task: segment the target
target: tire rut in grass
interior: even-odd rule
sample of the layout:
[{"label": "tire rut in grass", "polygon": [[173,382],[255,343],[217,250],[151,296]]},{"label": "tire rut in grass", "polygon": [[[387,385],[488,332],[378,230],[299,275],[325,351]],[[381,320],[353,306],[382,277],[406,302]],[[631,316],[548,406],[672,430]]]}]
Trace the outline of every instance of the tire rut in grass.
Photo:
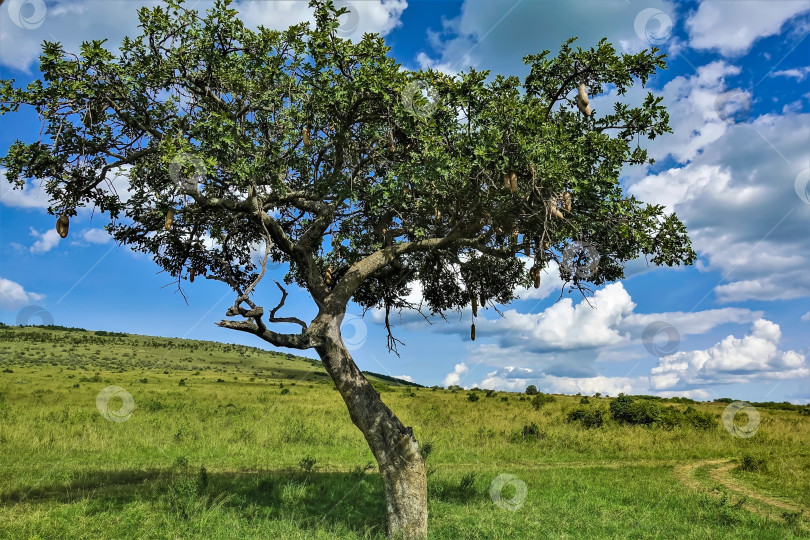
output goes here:
[{"label": "tire rut in grass", "polygon": [[[696,478],[695,473],[698,469],[706,467],[710,479],[718,485],[750,502],[741,505],[749,511],[767,518],[777,519],[786,512],[806,514],[807,509],[755,491],[749,487],[742,485],[730,475],[730,470],[736,465],[732,460],[709,460],[675,466],[674,472],[677,479],[686,486],[697,491],[706,492],[715,497],[720,497],[721,494],[708,488],[707,484]],[[804,530],[810,530],[805,520],[799,524]]]}]

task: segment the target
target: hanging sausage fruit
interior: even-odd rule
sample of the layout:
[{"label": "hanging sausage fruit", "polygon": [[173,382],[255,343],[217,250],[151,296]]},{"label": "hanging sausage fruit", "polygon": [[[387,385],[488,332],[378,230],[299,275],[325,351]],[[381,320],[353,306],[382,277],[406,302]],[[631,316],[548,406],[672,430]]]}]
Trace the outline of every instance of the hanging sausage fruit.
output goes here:
[{"label": "hanging sausage fruit", "polygon": [[578,93],[576,99],[577,105],[580,111],[586,116],[591,116],[592,113],[587,93],[587,89],[584,83],[579,85],[578,89]]},{"label": "hanging sausage fruit", "polygon": [[558,202],[556,197],[551,197],[547,202],[547,207],[550,214],[555,217],[559,219],[563,219],[563,215],[558,208],[557,203]]},{"label": "hanging sausage fruit", "polygon": [[61,214],[56,223],[56,230],[61,238],[66,238],[68,234],[69,226],[69,219],[66,214]]},{"label": "hanging sausage fruit", "polygon": [[532,278],[534,288],[536,289],[539,288],[541,279],[540,272],[540,268],[536,265],[530,269],[529,276],[531,280]]}]

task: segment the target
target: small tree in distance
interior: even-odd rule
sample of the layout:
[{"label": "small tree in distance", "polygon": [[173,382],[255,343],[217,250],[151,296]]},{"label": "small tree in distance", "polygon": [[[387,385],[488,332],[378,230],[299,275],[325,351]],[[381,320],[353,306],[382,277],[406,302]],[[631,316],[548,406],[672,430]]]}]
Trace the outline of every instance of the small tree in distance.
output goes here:
[{"label": "small tree in distance", "polygon": [[535,385],[530,385],[526,387],[525,393],[528,395],[535,395],[538,393],[537,389]]},{"label": "small tree in distance", "polygon": [[[168,0],[165,5],[139,11],[142,36],[125,39],[118,57],[105,49],[102,41],[84,42],[78,55],[69,54],[57,43],[44,43],[40,67],[42,78],[21,89],[0,80],[1,113],[31,105],[45,122],[42,141],[15,142],[1,160],[10,182],[21,188],[29,177],[42,179],[62,236],[80,207],[94,207],[110,216],[109,230],[116,240],[148,255],[182,287],[201,276],[231,287],[236,297],[220,326],[254,335],[278,348],[315,349],[377,460],[385,494],[387,531],[391,537],[426,538],[427,500],[425,462],[412,428],[403,425],[361,373],[342,340],[340,326],[349,302],[385,310],[389,349],[397,350],[387,315],[412,306],[406,298],[413,285],[420,284],[428,311],[439,314],[472,306],[472,311],[512,301],[517,286],[539,285],[540,271],[555,261],[572,289],[623,278],[624,262],[648,254],[654,264],[689,264],[695,258],[683,225],[676,216],[625,195],[617,181],[621,167],[649,161],[636,139],[669,132],[667,112],[651,93],[639,108],[618,102],[612,111],[593,111],[587,99],[610,86],[619,96],[666,65],[656,50],[620,55],[604,40],[591,50],[574,49],[570,39],[553,59],[547,51],[524,58],[531,71],[524,81],[473,70],[453,77],[432,71],[402,71],[379,36],[368,34],[355,44],[337,37],[338,14],[330,0],[311,0],[316,24],[297,24],[284,32],[246,28],[225,0],[220,0],[204,15],[186,8],[181,0]],[[276,281],[281,300],[271,308],[257,304],[257,288],[268,276],[268,262],[288,264],[285,285],[296,284],[312,298],[318,313],[311,321],[280,313],[288,296],[285,286]],[[113,174],[126,174],[131,187],[127,198],[106,187]]]}]

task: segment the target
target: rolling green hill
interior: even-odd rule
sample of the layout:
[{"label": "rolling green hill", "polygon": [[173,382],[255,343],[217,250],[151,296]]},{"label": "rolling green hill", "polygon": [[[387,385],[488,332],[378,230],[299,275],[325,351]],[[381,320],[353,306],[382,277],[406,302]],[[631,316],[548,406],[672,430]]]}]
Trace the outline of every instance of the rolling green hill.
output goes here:
[{"label": "rolling green hill", "polygon": [[[255,347],[207,341],[157,337],[57,326],[40,326],[14,327],[0,323],[0,363],[20,363],[31,366],[42,365],[71,365],[82,370],[136,368],[147,370],[187,372],[200,371],[202,376],[233,372],[259,380],[288,379],[305,382],[330,380],[320,361],[287,353],[268,351]],[[423,387],[421,385],[390,376],[363,371],[373,385]]]}]

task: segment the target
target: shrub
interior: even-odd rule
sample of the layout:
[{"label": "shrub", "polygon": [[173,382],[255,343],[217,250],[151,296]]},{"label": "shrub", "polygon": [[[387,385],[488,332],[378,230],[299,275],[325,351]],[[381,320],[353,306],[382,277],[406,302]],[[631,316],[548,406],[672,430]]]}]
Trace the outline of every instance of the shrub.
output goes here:
[{"label": "shrub", "polygon": [[553,396],[540,392],[530,401],[535,410],[539,410],[543,405],[547,403],[553,402],[556,400]]},{"label": "shrub", "polygon": [[758,458],[747,454],[742,457],[740,464],[737,468],[743,471],[752,472],[765,471],[767,464],[766,459],[762,458]]},{"label": "shrub", "polygon": [[570,423],[573,422],[580,422],[587,429],[601,427],[604,423],[606,413],[603,409],[597,408],[589,408],[581,407],[571,411],[567,414],[566,421]]},{"label": "shrub", "polygon": [[590,402],[589,398],[586,396],[585,396],[580,399],[580,404],[589,404]]},{"label": "shrub", "polygon": [[494,390],[486,390],[485,395],[486,398],[494,397],[496,394]]},{"label": "shrub", "polygon": [[290,392],[289,388],[282,388],[280,394],[282,395],[286,395],[290,393]]},{"label": "shrub", "polygon": [[526,439],[533,439],[538,440],[541,436],[541,432],[539,427],[536,423],[532,422],[528,425],[524,425],[520,433],[521,437],[525,440]]},{"label": "shrub", "polygon": [[525,393],[528,395],[535,395],[538,393],[537,389],[535,385],[530,385],[526,387]]},{"label": "shrub", "polygon": [[714,415],[708,412],[702,412],[697,410],[690,406],[684,411],[684,416],[687,422],[697,429],[710,429],[716,426],[716,421]]},{"label": "shrub", "polygon": [[479,400],[481,398],[474,392],[469,392],[467,396],[467,399],[471,402],[475,402]]},{"label": "shrub", "polygon": [[657,423],[661,417],[662,411],[660,405],[654,401],[645,399],[641,400],[637,400],[622,393],[614,400],[610,404],[610,411],[614,420],[633,425],[651,425]]},{"label": "shrub", "polygon": [[662,412],[659,418],[658,422],[661,427],[667,430],[671,430],[677,427],[682,427],[684,424],[684,417],[683,413],[674,407],[666,407]]},{"label": "shrub", "polygon": [[690,406],[683,411],[671,406],[663,409],[657,421],[658,425],[665,429],[670,430],[676,427],[691,427],[699,429],[708,429],[713,428],[716,424],[715,418],[711,413],[699,411]]}]

